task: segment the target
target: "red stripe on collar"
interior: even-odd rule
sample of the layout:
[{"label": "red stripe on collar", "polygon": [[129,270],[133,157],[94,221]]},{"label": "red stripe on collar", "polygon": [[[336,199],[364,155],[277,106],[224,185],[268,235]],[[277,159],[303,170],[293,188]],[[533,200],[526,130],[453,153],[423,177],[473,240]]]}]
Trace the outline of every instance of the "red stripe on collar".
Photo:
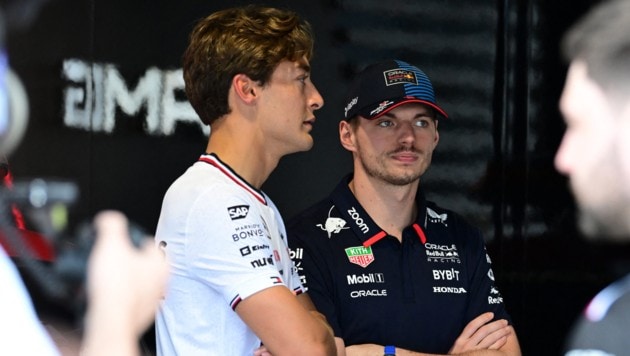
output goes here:
[{"label": "red stripe on collar", "polygon": [[258,200],[263,204],[267,205],[266,199],[262,194],[255,190],[239,177],[232,172],[229,168],[224,166],[219,160],[212,156],[203,156],[199,158],[200,163],[201,162],[207,163],[217,168],[229,178],[244,189],[251,194]]},{"label": "red stripe on collar", "polygon": [[425,244],[427,239],[426,238],[426,234],[425,236],[424,232],[420,226],[416,223],[415,222],[412,226],[418,235],[419,238],[423,245],[424,244]]},{"label": "red stripe on collar", "polygon": [[368,247],[372,245],[380,240],[386,236],[387,236],[387,233],[384,231],[380,231],[380,232],[371,237],[364,242],[363,241],[363,246],[366,247]]}]

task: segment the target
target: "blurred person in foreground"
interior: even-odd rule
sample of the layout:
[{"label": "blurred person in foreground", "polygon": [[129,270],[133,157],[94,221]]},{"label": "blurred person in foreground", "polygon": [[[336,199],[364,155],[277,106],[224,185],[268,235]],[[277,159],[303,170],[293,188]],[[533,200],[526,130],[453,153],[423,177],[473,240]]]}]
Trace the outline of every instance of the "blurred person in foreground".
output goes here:
[{"label": "blurred person in foreground", "polygon": [[433,152],[439,142],[438,123],[448,115],[437,103],[431,82],[423,71],[403,61],[387,60],[368,66],[356,76],[349,88],[344,115],[338,127],[341,145],[353,155],[353,172],[344,178],[327,198],[292,219],[287,228],[295,262],[304,277],[314,304],[325,315],[333,327],[339,355],[423,355],[427,354],[520,355],[520,347],[501,295],[495,285],[494,276],[481,232],[455,213],[426,200],[421,185],[421,178],[430,165]]},{"label": "blurred person in foreground", "polygon": [[89,356],[104,355],[140,355],[139,340],[143,333],[151,324],[161,296],[164,292],[168,276],[168,265],[164,262],[164,257],[149,240],[139,249],[132,245],[127,226],[128,222],[123,214],[115,211],[102,211],[95,217],[96,241],[88,261],[87,280],[87,310],[84,321],[84,327],[82,340],[74,335],[61,335],[59,339],[76,341],[75,344],[56,345],[46,329],[38,319],[30,298],[16,268],[0,247],[0,283],[2,290],[0,299],[0,355],[36,355],[41,356],[67,354],[73,355],[78,354]]},{"label": "blurred person in foreground", "polygon": [[218,11],[199,21],[192,31],[189,44],[183,56],[183,70],[187,97],[203,123],[212,127],[205,152],[169,188],[165,195],[156,232],[156,243],[164,249],[172,268],[172,276],[156,319],[157,350],[159,355],[249,355],[266,352],[275,355],[329,355],[335,352],[333,337],[325,318],[315,310],[293,267],[287,245],[284,223],[275,205],[260,188],[285,154],[310,150],[314,142],[310,134],[315,120],[314,112],[323,106],[323,99],[310,78],[310,61],[313,51],[311,26],[292,11],[250,5]]},{"label": "blurred person in foreground", "polygon": [[[600,3],[590,11],[566,33],[562,43],[562,50],[570,63],[563,92],[560,101],[560,108],[567,126],[563,139],[555,158],[555,163],[557,170],[568,176],[579,210],[579,222],[581,230],[588,238],[622,242],[630,242],[630,0],[614,0]],[[616,282],[602,291],[589,303],[580,319],[576,324],[568,340],[567,355],[627,355],[630,350],[630,340],[627,326],[630,321],[630,276]]]}]

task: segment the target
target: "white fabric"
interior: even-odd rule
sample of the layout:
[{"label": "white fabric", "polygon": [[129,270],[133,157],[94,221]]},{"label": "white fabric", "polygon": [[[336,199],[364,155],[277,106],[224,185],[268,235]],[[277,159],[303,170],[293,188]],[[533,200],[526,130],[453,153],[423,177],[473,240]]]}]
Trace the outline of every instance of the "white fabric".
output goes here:
[{"label": "white fabric", "polygon": [[283,284],[296,293],[303,291],[288,252],[285,228],[277,209],[265,195],[251,187],[214,156],[205,155],[200,159],[207,161],[196,163],[174,182],[165,195],[156,233],[156,245],[166,243],[165,251],[172,269],[172,274],[166,294],[156,318],[156,341],[158,355],[252,355],[254,349],[260,346],[260,340],[237,315],[233,308],[242,300],[263,289]]},{"label": "white fabric", "polygon": [[0,246],[0,355],[36,355],[40,356],[53,355],[60,355],[50,336],[38,319],[27,291],[14,264],[10,260],[4,251]]}]

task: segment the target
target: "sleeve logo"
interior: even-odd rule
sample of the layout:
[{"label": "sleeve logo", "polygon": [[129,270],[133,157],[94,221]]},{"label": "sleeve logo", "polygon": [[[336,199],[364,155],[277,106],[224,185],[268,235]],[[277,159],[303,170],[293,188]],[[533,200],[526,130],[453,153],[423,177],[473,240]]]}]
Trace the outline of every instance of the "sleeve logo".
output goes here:
[{"label": "sleeve logo", "polygon": [[246,217],[249,211],[249,205],[238,205],[240,206],[236,206],[228,207],[228,212],[230,216],[231,220],[236,220],[241,219]]}]

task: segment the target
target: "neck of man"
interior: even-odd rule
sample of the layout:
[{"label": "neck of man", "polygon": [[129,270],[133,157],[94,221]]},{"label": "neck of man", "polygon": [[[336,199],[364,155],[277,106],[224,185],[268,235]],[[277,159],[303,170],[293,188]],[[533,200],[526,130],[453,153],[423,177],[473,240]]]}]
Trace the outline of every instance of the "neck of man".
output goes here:
[{"label": "neck of man", "polygon": [[376,224],[390,235],[402,240],[402,230],[414,222],[417,216],[417,208],[415,200],[417,191],[419,186],[419,179],[409,184],[400,186],[391,184],[374,177],[368,175],[362,170],[355,170],[353,180],[349,183],[349,187],[358,201]]},{"label": "neck of man", "polygon": [[213,124],[210,137],[206,149],[206,153],[214,153],[233,170],[246,181],[254,187],[260,189],[271,173],[277,166],[281,157],[274,154],[272,150],[265,146],[265,141],[260,132],[256,127],[244,124],[240,125],[234,119],[231,125],[229,120],[217,124]]}]

